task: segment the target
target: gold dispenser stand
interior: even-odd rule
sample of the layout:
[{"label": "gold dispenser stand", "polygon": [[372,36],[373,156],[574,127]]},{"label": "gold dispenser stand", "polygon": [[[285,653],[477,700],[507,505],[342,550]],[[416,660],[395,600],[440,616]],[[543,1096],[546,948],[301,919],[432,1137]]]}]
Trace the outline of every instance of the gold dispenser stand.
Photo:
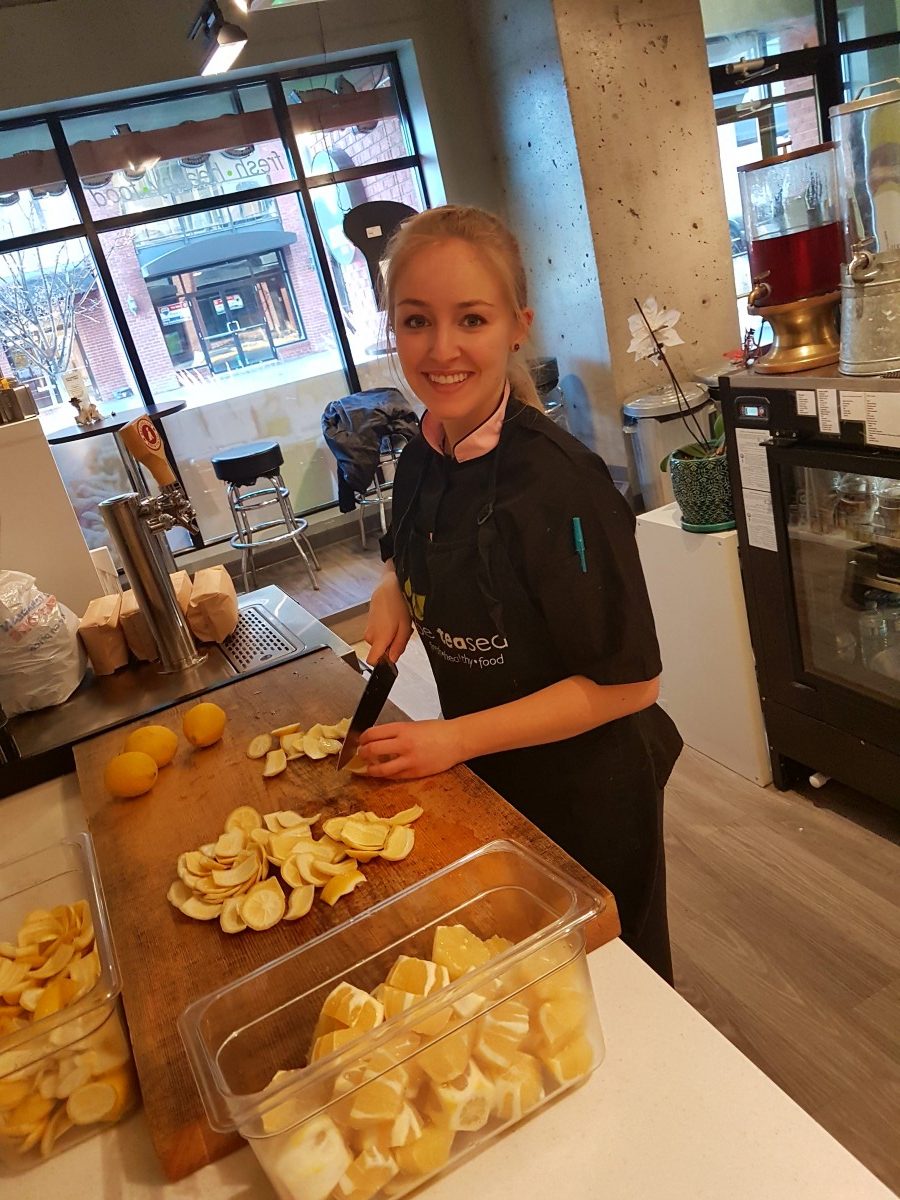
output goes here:
[{"label": "gold dispenser stand", "polygon": [[772,348],[754,365],[757,372],[767,374],[788,374],[827,366],[838,362],[840,355],[840,340],[836,325],[836,316],[841,293],[836,291],[783,304],[770,306],[752,304],[758,293],[762,299],[768,289],[766,284],[757,285],[748,298],[748,312],[769,322],[773,336]]}]

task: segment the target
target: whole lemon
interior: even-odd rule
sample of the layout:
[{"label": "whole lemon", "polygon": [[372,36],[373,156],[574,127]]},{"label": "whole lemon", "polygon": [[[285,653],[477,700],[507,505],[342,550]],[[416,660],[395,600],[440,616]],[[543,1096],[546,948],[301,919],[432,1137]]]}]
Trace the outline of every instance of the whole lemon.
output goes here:
[{"label": "whole lemon", "polygon": [[116,756],[109,761],[104,772],[104,783],[109,792],[114,796],[122,798],[133,798],[143,795],[153,787],[158,774],[157,764],[151,756],[141,751],[127,751]]},{"label": "whole lemon", "polygon": [[125,741],[125,751],[140,751],[150,756],[160,768],[171,763],[177,749],[178,737],[175,732],[161,725],[148,725],[133,731]]},{"label": "whole lemon", "polygon": [[182,727],[185,737],[195,747],[208,747],[216,743],[222,736],[227,719],[227,715],[221,707],[211,702],[202,702],[191,708],[184,716]]}]

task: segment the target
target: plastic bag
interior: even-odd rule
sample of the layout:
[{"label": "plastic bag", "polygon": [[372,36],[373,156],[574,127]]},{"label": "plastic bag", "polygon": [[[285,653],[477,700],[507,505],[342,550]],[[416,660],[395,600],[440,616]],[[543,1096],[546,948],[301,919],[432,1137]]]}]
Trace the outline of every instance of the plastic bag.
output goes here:
[{"label": "plastic bag", "polygon": [[69,609],[36,587],[34,577],[20,572],[1,570],[0,575],[0,703],[8,716],[62,703],[76,690],[85,674],[87,658],[77,636],[78,620]]}]

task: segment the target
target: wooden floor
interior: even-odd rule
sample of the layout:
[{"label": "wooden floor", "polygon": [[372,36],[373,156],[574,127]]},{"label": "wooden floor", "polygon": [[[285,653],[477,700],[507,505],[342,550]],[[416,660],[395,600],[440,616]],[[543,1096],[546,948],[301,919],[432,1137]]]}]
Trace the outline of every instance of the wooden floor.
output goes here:
[{"label": "wooden floor", "polygon": [[[692,750],[685,749],[667,790],[666,833],[669,880],[669,907],[677,990],[814,1118],[896,1192],[900,1186],[900,814],[836,785],[783,793],[756,786]],[[364,603],[382,571],[373,541],[367,554],[353,541],[327,548],[322,555],[321,591],[315,594],[294,564],[281,564],[261,574],[260,582],[278,583],[320,617]],[[414,718],[438,715],[436,695],[422,646],[414,642],[402,660],[395,701]],[[349,623],[351,642],[361,638],[364,620]]]}]

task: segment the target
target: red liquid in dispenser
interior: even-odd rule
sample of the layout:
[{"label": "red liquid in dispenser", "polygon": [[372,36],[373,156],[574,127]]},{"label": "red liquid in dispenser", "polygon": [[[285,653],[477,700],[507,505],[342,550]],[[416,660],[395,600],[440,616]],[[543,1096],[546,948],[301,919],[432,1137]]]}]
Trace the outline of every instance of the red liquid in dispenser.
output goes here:
[{"label": "red liquid in dispenser", "polygon": [[838,290],[840,286],[840,270],[843,254],[843,240],[840,222],[835,222],[772,238],[750,241],[749,252],[752,279],[756,279],[768,272],[767,282],[771,290],[770,296],[761,302],[760,307],[772,306]]}]

